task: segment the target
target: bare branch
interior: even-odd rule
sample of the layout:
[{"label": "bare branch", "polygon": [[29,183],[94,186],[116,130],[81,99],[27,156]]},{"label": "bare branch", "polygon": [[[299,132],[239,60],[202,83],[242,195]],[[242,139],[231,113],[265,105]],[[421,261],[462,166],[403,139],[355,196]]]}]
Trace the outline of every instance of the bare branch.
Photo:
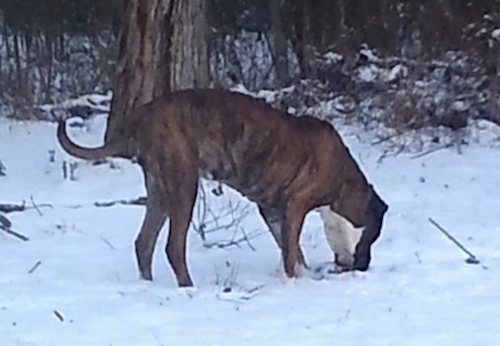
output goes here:
[{"label": "bare branch", "polygon": [[24,241],[28,241],[29,239],[28,237],[17,232],[11,229],[12,224],[11,221],[1,214],[0,215],[0,230],[4,231],[4,232],[17,238]]},{"label": "bare branch", "polygon": [[21,204],[4,204],[0,203],[0,212],[8,213],[15,212],[25,211],[26,209],[25,203],[24,202]]},{"label": "bare branch", "polygon": [[54,207],[50,204],[45,204],[35,205],[31,207],[25,205],[27,204],[23,200],[22,204],[14,204],[8,203],[4,204],[0,203],[0,212],[8,213],[15,212],[20,212],[25,211],[31,209],[38,209],[38,213],[40,208],[52,208]]},{"label": "bare branch", "polygon": [[[229,199],[225,208],[215,210],[211,208],[208,200],[208,196],[204,186],[200,183],[199,192],[199,206],[197,209],[196,216],[193,217],[192,224],[193,229],[198,233],[205,247],[210,248],[215,247],[222,248],[232,246],[240,246],[241,243],[246,242],[252,250],[254,249],[249,240],[248,236],[243,232],[243,236],[238,238],[236,233],[243,229],[239,226],[244,218],[248,215],[250,210],[248,205],[242,205],[242,202],[238,201],[235,203]],[[211,242],[207,241],[207,234],[231,229],[234,230],[232,240],[220,242]]]},{"label": "bare branch", "polygon": [[38,213],[41,216],[43,216],[43,214],[39,208],[38,207],[34,200],[33,196],[30,196],[30,199],[32,203],[33,207]]},{"label": "bare branch", "polygon": [[29,239],[28,237],[10,229],[6,229],[2,227],[0,227],[0,230],[4,231],[4,232],[17,238],[24,241],[28,241]]},{"label": "bare branch", "polygon": [[[146,198],[144,197],[139,197],[134,199],[128,200],[114,200],[110,201],[94,202],[94,206],[99,207],[110,207],[116,205],[145,205],[146,203]],[[75,207],[82,207],[80,206],[72,206]]]},{"label": "bare branch", "polygon": [[235,237],[232,239],[228,241],[220,241],[208,242],[204,242],[203,246],[210,249],[211,248],[226,248],[234,246],[240,247],[240,244],[245,243],[254,251],[256,250],[250,242],[250,240],[255,238],[267,232],[260,231],[262,232],[255,231],[248,235],[244,234],[243,236],[237,238]]},{"label": "bare branch", "polygon": [[453,145],[451,144],[446,144],[444,145],[429,149],[425,151],[415,155],[410,158],[413,159],[414,159],[422,157],[443,149],[449,148]]},{"label": "bare branch", "polygon": [[472,252],[471,252],[464,246],[446,230],[435,221],[431,218],[429,216],[428,220],[439,230],[450,240],[460,249],[470,257],[466,260],[466,263],[471,264],[479,264],[480,262]]}]

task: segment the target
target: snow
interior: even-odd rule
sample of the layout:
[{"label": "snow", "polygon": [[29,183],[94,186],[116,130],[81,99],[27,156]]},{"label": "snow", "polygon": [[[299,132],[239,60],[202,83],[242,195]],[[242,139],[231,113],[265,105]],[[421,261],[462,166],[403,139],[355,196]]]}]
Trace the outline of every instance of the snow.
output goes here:
[{"label": "snow", "polygon": [[326,59],[329,60],[334,63],[335,63],[339,62],[343,60],[343,56],[340,54],[333,52],[330,52],[332,51],[326,53],[322,56]]},{"label": "snow", "polygon": [[113,92],[109,91],[105,94],[88,94],[72,99],[67,100],[57,104],[43,104],[36,107],[36,115],[39,120],[47,120],[52,121],[56,118],[61,117],[79,117],[85,119],[87,119],[92,116],[109,112],[111,103],[112,93]]},{"label": "snow", "polygon": [[372,82],[376,80],[378,71],[377,72],[378,68],[373,65],[368,65],[370,66],[364,66],[360,67],[359,72],[359,77],[362,81],[367,82]]},{"label": "snow", "polygon": [[491,37],[498,40],[499,38],[500,40],[500,29],[496,28],[498,29],[494,29],[491,33]]},{"label": "snow", "polygon": [[397,64],[390,70],[386,77],[385,76],[386,81],[393,81],[397,79],[397,78],[401,76],[406,77],[408,73],[407,68],[400,64]]},{"label": "snow", "polygon": [[[405,153],[380,159],[384,148],[357,139],[365,135],[354,127],[338,126],[354,157],[390,206],[381,237],[374,247],[372,266],[368,272],[343,273],[318,280],[307,277],[285,281],[282,272],[279,252],[252,205],[227,188],[221,197],[206,194],[214,216],[223,214],[230,202],[241,202],[234,212],[246,214],[231,227],[207,232],[205,242],[192,230],[188,242],[188,263],[196,288],[192,290],[178,290],[163,251],[166,237],[163,233],[158,244],[153,267],[154,282],[139,280],[132,246],[145,210],[140,206],[93,207],[93,202],[136,198],[144,193],[142,177],[137,166],[125,160],[114,160],[113,169],[108,165],[93,166],[70,157],[62,152],[55,139],[55,124],[48,122],[21,122],[0,118],[0,158],[6,167],[6,176],[0,177],[0,203],[26,203],[29,209],[24,212],[6,214],[13,224],[13,229],[28,236],[31,240],[23,242],[0,231],[0,345],[338,345],[497,345],[500,341],[497,325],[500,318],[500,246],[498,210],[500,191],[500,150],[474,140],[459,153],[453,148],[443,149],[415,159]],[[308,261],[313,267],[332,260],[332,256],[326,243],[318,213],[310,212],[300,241]],[[101,144],[106,118],[102,115],[91,120],[88,128],[70,128],[71,136],[84,145]],[[465,264],[467,257],[427,221],[432,217],[455,236],[480,259],[481,265]],[[79,162],[74,181],[62,179],[63,160]],[[242,228],[251,240],[232,247],[203,246],[242,236]],[[483,121],[481,131],[498,134],[498,127]],[[49,162],[49,150],[55,150],[55,162]],[[30,275],[30,270],[39,260],[40,264]]]}]

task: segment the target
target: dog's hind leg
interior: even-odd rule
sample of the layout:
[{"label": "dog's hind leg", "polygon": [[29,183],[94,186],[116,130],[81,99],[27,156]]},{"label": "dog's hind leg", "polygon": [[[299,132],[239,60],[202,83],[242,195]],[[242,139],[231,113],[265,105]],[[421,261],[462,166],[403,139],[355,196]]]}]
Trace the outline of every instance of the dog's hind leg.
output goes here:
[{"label": "dog's hind leg", "polygon": [[306,214],[306,209],[302,208],[301,204],[293,201],[290,201],[287,205],[284,214],[283,222],[281,226],[282,249],[282,253],[284,264],[285,273],[289,278],[296,277],[298,273],[296,273],[296,265],[301,252],[299,244],[300,235]]},{"label": "dog's hind leg", "polygon": [[[197,171],[196,174],[188,174],[182,176],[179,172],[174,182],[172,179],[168,183],[169,201],[171,201],[169,209],[170,219],[170,226],[166,248],[166,253],[168,260],[172,267],[179,286],[184,287],[194,286],[188,272],[186,261],[186,243],[188,228],[191,221],[194,204],[196,199],[198,184],[198,180]],[[180,172],[182,167],[176,167]]]},{"label": "dog's hind leg", "polygon": [[161,185],[151,176],[145,173],[145,181],[147,193],[145,214],[141,229],[135,241],[135,245],[136,257],[141,276],[144,280],[152,280],[152,260],[155,246],[159,233],[165,222],[167,217],[167,213],[164,202],[162,199]]}]

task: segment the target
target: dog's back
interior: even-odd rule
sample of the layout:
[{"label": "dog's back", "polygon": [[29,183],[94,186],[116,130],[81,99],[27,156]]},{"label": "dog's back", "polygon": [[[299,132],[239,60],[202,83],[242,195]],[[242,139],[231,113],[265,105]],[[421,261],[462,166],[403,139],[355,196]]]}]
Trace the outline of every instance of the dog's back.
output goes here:
[{"label": "dog's back", "polygon": [[318,200],[311,204],[324,203],[322,195],[332,194],[327,187],[332,184],[329,180],[335,169],[333,150],[341,141],[332,126],[322,121],[309,117],[295,117],[273,108],[264,102],[242,94],[221,90],[187,90],[167,94],[162,98],[146,106],[142,116],[148,120],[148,112],[157,118],[144,122],[145,126],[155,126],[148,129],[144,145],[149,146],[144,151],[151,151],[151,147],[157,146],[158,151],[175,151],[175,158],[189,161],[201,174],[222,182],[234,188],[251,200],[270,207],[276,207],[291,194],[302,192],[304,186],[308,185],[308,192]]}]

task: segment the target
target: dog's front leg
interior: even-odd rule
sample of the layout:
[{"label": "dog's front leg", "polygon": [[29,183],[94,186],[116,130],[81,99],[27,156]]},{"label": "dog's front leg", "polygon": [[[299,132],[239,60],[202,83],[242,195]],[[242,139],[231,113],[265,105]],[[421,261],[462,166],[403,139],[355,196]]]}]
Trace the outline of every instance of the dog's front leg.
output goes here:
[{"label": "dog's front leg", "polygon": [[[274,239],[281,251],[283,249],[282,222],[281,220],[282,218],[279,213],[271,208],[267,207],[267,208],[262,205],[258,205],[258,209],[262,217]],[[306,262],[305,257],[299,244],[298,251],[298,265],[300,265],[307,269],[308,267]]]}]

